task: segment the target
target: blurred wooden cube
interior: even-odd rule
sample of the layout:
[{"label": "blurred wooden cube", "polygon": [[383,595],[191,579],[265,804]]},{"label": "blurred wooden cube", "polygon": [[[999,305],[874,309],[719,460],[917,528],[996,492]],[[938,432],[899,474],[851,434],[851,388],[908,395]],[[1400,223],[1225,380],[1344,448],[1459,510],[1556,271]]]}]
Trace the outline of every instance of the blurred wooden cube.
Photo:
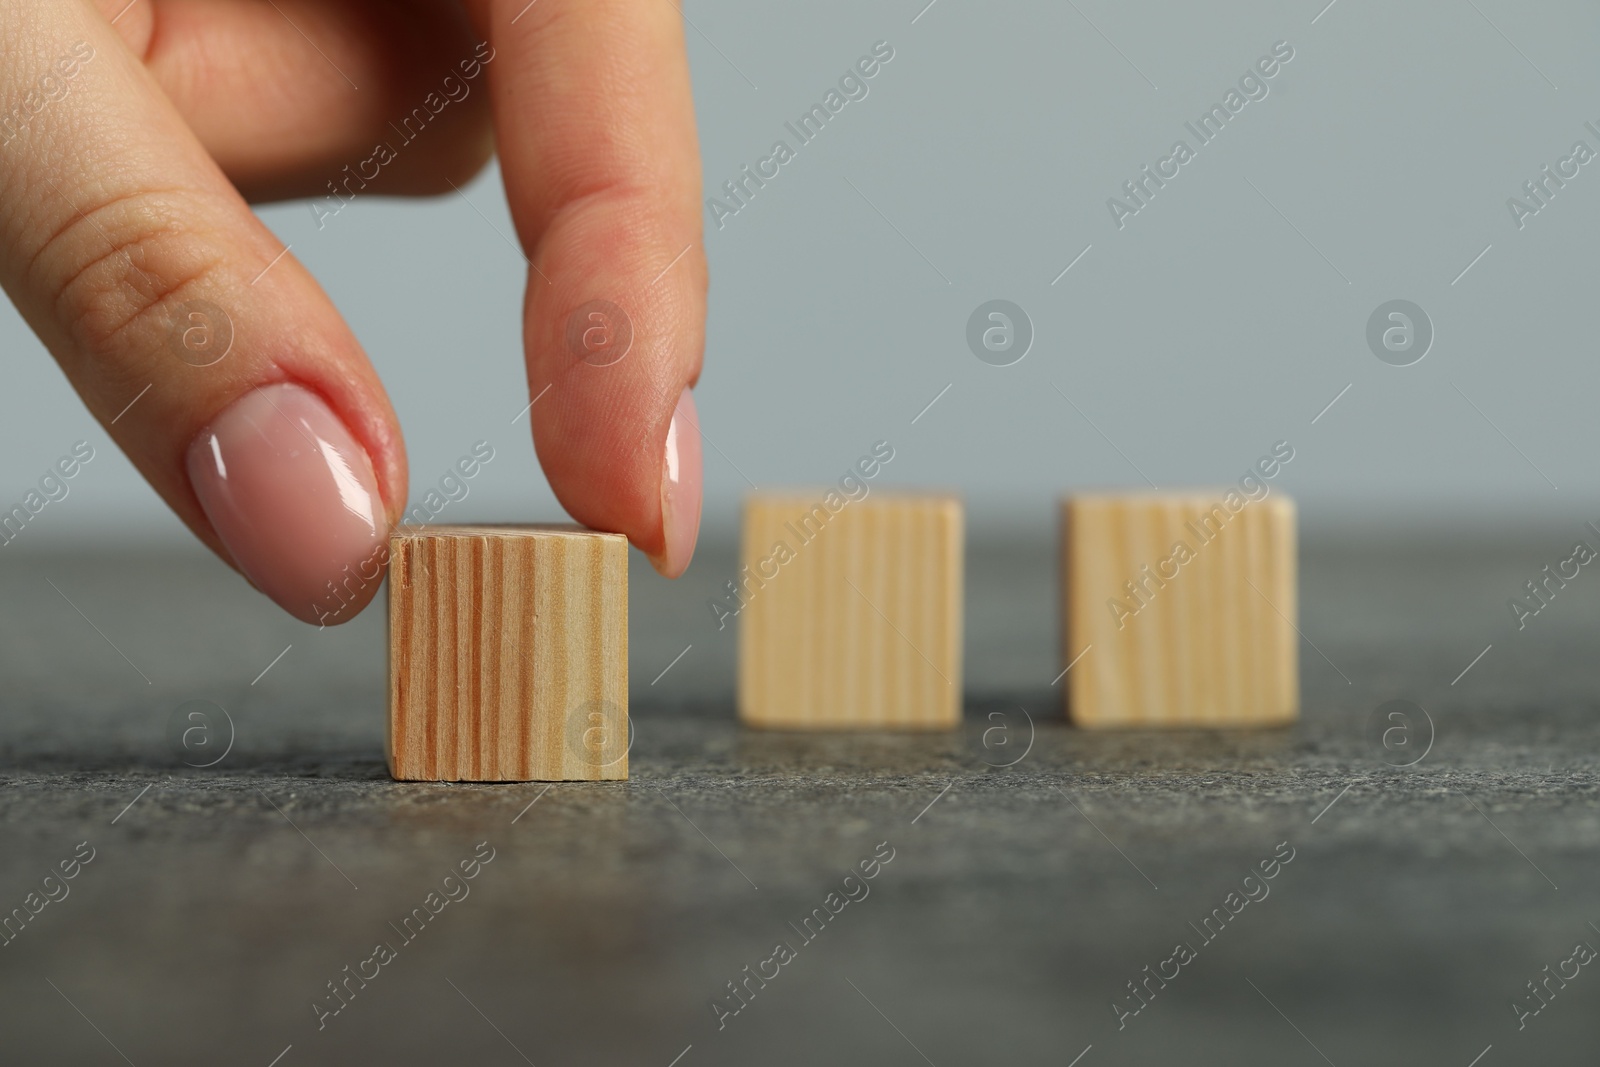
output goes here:
[{"label": "blurred wooden cube", "polygon": [[1079,495],[1062,502],[1065,655],[1067,714],[1084,727],[1221,727],[1277,725],[1293,721],[1299,713],[1295,506],[1281,493],[1251,501],[1234,488],[1213,491]]},{"label": "blurred wooden cube", "polygon": [[810,493],[758,493],[747,498],[744,511],[742,570],[726,593],[727,610],[739,609],[739,713],[746,725],[780,729],[832,730],[841,729],[913,730],[954,728],[961,717],[962,624],[964,529],[962,504],[954,497],[877,493],[853,502],[831,489]]},{"label": "blurred wooden cube", "polygon": [[440,526],[397,527],[389,541],[390,690],[387,753],[391,776],[402,781],[553,781],[626,779],[628,775],[628,602],[626,537],[569,526]]}]

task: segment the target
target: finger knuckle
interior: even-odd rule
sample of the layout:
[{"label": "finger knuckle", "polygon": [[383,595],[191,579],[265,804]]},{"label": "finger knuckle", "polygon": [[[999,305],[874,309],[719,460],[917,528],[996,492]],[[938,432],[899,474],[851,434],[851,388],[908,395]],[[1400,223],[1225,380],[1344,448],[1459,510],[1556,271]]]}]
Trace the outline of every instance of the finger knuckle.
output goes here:
[{"label": "finger knuckle", "polygon": [[72,218],[48,239],[33,262],[43,291],[52,294],[54,312],[80,357],[99,362],[154,344],[169,331],[176,308],[216,270],[223,259],[211,241],[183,221],[195,213],[191,194],[177,191],[141,191],[77,207]]}]

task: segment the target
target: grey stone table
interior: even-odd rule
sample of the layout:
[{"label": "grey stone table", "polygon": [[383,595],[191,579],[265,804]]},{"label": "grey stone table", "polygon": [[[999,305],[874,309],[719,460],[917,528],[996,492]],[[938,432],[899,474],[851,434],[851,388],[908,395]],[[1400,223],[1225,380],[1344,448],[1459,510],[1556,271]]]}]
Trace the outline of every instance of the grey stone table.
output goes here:
[{"label": "grey stone table", "polygon": [[[966,726],[951,736],[803,736],[742,731],[733,720],[733,629],[717,632],[705,600],[732,574],[732,552],[710,548],[675,586],[635,569],[631,634],[635,746],[629,783],[486,786],[393,784],[383,768],[383,610],[323,633],[280,617],[219,564],[201,555],[126,557],[6,549],[0,564],[0,910],[23,909],[0,949],[0,1063],[157,1064],[812,1064],[1594,1064],[1600,1032],[1600,969],[1571,960],[1580,941],[1600,948],[1600,798],[1597,794],[1600,580],[1584,572],[1519,632],[1505,602],[1578,535],[1574,526],[1470,544],[1431,537],[1310,541],[1302,553],[1303,721],[1291,731],[1088,735],[1061,722],[1051,546],[976,539],[968,563]],[[1374,708],[1398,698],[1421,707],[1386,749],[1367,727]],[[175,714],[212,708],[190,739],[187,767],[172,740]]]}]

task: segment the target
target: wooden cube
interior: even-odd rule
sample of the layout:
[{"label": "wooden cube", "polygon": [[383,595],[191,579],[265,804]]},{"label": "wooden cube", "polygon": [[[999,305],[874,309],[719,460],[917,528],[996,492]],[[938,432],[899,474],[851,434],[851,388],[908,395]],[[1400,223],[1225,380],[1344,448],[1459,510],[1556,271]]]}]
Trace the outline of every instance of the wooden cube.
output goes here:
[{"label": "wooden cube", "polygon": [[554,781],[627,779],[629,773],[627,539],[571,526],[401,526],[389,539],[390,689],[387,755],[395,779],[434,781]]},{"label": "wooden cube", "polygon": [[1068,716],[1084,727],[1216,727],[1277,725],[1293,721],[1299,712],[1295,510],[1293,502],[1279,493],[1251,502],[1235,488],[1212,491],[1079,495],[1063,502],[1064,659]]},{"label": "wooden cube", "polygon": [[739,609],[739,713],[746,725],[781,729],[947,729],[957,726],[961,713],[962,621],[964,529],[962,503],[953,497],[894,495],[881,491],[852,502],[833,489],[810,492],[759,493],[747,498],[744,511],[743,566],[727,603]]}]

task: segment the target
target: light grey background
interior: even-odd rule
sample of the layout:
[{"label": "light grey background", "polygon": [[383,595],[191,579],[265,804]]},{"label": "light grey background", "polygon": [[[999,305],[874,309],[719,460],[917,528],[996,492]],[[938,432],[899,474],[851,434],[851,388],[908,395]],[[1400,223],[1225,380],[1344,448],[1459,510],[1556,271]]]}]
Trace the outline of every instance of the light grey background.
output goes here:
[{"label": "light grey background", "polygon": [[[1505,201],[1581,138],[1600,151],[1584,120],[1600,122],[1599,13],[1592,5],[1473,0],[1398,5],[1359,0],[1211,4],[979,3],[957,0],[757,5],[691,0],[686,10],[707,195],[759,157],[879,39],[893,45],[895,58],[739,215],[705,230],[713,277],[705,370],[698,394],[706,447],[708,535],[728,537],[746,485],[831,481],[878,438],[897,448],[883,481],[956,487],[967,495],[973,524],[1048,526],[1055,495],[1073,486],[1231,482],[1281,438],[1297,451],[1276,485],[1301,499],[1307,523],[1383,526],[1421,520],[1450,529],[1557,514],[1585,515],[1599,486],[1593,243],[1600,215],[1600,160],[1587,167],[1519,232]],[[518,325],[524,279],[496,170],[456,195],[425,203],[361,199],[318,230],[305,203],[266,207],[261,214],[328,288],[381,370],[405,426],[416,495],[480,438],[500,452],[455,510],[458,518],[549,518],[561,513],[536,466],[527,429]],[[10,503],[79,436],[106,448],[48,515],[51,538],[180,539],[183,530],[93,423],[13,310],[0,313],[6,380],[0,395],[0,499]],[[1278,40],[1296,55],[1229,127],[1119,232],[1106,203],[1143,164],[1153,163]],[[1037,337],[1026,360],[1004,369],[981,364],[964,343],[969,312],[991,298],[1014,300],[1030,313]],[[1363,340],[1370,311],[1394,297],[1420,303],[1436,326],[1432,352],[1411,368],[1385,366]]]}]

